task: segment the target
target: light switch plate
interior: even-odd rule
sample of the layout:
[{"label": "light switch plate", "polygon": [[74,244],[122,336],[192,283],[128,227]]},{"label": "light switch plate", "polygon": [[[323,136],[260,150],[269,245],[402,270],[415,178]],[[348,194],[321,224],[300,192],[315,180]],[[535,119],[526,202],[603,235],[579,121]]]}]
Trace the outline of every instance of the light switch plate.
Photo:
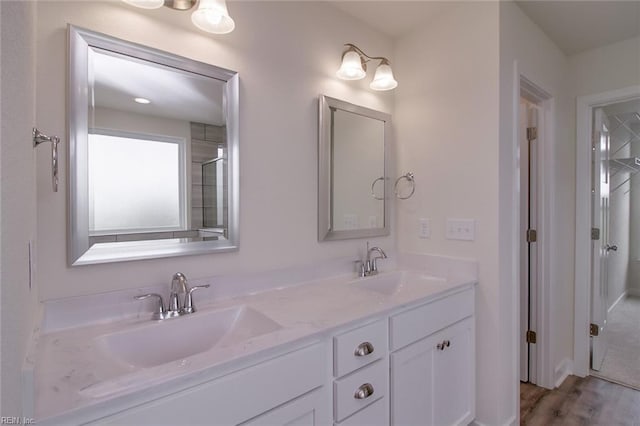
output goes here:
[{"label": "light switch plate", "polygon": [[419,227],[418,234],[419,238],[428,239],[431,237],[431,231],[430,220],[426,218],[420,218],[419,221]]},{"label": "light switch plate", "polygon": [[454,240],[475,241],[475,219],[466,219],[448,218],[446,222],[446,238],[450,240]]}]

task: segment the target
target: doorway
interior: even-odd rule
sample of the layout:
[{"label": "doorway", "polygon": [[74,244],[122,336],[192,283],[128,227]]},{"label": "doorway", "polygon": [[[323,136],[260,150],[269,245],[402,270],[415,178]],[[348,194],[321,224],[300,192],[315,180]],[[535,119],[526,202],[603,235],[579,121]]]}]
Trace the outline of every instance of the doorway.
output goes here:
[{"label": "doorway", "polygon": [[[633,212],[632,207],[626,209],[619,206],[633,206],[633,189],[636,179],[634,170],[637,156],[634,152],[640,143],[632,144],[640,132],[635,130],[636,124],[628,122],[627,118],[640,119],[634,115],[640,111],[623,111],[621,108],[640,103],[640,85],[577,98],[576,191],[575,291],[574,352],[574,373],[579,376],[600,375],[611,348],[609,333],[613,330],[612,319],[617,309],[626,298],[633,296],[636,281],[633,277],[638,266],[637,257],[630,252],[640,229],[631,229],[632,217],[640,215],[640,210]],[[597,185],[606,187],[610,193],[604,198]],[[630,356],[638,351],[626,348],[623,352]],[[603,226],[602,218],[609,217],[609,224]],[[598,113],[603,118],[601,123],[596,123]],[[596,166],[592,157],[594,152],[602,158],[595,157]],[[640,190],[640,180],[634,186]],[[630,376],[630,371],[626,368],[625,376]],[[604,131],[609,135],[605,138],[601,137]],[[603,144],[608,144],[608,153]],[[620,137],[625,132],[627,137]]]},{"label": "doorway", "polygon": [[596,232],[593,237],[591,321],[590,374],[616,382],[640,389],[640,365],[637,360],[637,355],[640,351],[640,331],[637,326],[640,322],[640,271],[637,265],[640,252],[635,236],[640,232],[640,181],[636,179],[640,166],[640,98],[594,108],[593,114],[594,168],[594,202],[593,219]]},{"label": "doorway", "polygon": [[536,384],[537,362],[536,356],[537,330],[537,290],[538,286],[537,277],[537,192],[538,172],[538,117],[540,107],[525,93],[520,99],[520,119],[519,132],[520,154],[520,282],[521,308],[520,369],[520,378],[521,382]]},{"label": "doorway", "polygon": [[550,342],[551,330],[549,288],[551,282],[549,273],[550,257],[550,249],[548,243],[551,239],[551,201],[553,197],[553,161],[554,121],[555,101],[548,93],[522,75],[519,77],[519,96],[516,104],[518,119],[518,129],[517,140],[518,145],[519,211],[518,241],[519,259],[518,266],[520,320],[519,345],[520,358],[519,366],[520,380],[552,389],[555,383],[551,366]]}]

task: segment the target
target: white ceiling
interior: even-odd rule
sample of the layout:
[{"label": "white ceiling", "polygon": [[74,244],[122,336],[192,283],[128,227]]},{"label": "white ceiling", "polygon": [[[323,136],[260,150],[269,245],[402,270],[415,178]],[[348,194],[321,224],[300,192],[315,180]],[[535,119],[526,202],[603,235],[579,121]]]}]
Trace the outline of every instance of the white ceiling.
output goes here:
[{"label": "white ceiling", "polygon": [[[580,0],[553,0],[549,1],[537,0],[524,1],[516,0],[521,9],[568,55],[595,48],[640,35],[640,0],[619,1],[609,0],[584,1]],[[331,2],[339,9],[361,20],[395,39],[403,36],[434,19],[447,8],[460,2],[454,1],[431,1],[427,0],[407,1],[365,1],[339,1]]]},{"label": "white ceiling", "polygon": [[640,35],[640,1],[617,1],[613,0],[603,1],[581,1],[577,0],[569,1],[523,1],[515,0],[521,9],[530,18],[568,55],[599,47]]}]

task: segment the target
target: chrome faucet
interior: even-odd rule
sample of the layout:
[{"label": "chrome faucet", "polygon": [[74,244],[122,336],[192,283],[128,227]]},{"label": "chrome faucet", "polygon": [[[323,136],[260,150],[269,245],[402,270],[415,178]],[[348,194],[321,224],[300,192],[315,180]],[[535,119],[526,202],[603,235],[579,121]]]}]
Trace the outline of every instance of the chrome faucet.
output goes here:
[{"label": "chrome faucet", "polygon": [[180,300],[180,294],[187,294],[187,280],[185,275],[180,272],[178,272],[173,275],[171,286],[171,291],[169,299],[169,308],[167,312],[167,318],[170,318],[180,316],[183,305]]},{"label": "chrome faucet", "polygon": [[[209,284],[197,286],[189,288],[187,284],[187,277],[178,271],[172,278],[171,289],[169,299],[169,308],[165,309],[164,301],[161,295],[156,293],[147,294],[133,297],[137,300],[142,300],[151,297],[156,297],[158,300],[158,306],[152,317],[153,320],[161,320],[178,317],[183,315],[190,314],[196,311],[193,301],[192,293],[196,290],[204,288],[210,288]],[[183,300],[179,299],[181,294],[185,294]]]},{"label": "chrome faucet", "polygon": [[[369,244],[367,241],[367,255],[366,260],[360,269],[359,276],[369,276],[378,274],[377,263],[377,259],[386,259],[387,257],[386,253],[379,247],[376,246],[369,248]],[[372,256],[373,253],[377,253],[377,256]]]}]

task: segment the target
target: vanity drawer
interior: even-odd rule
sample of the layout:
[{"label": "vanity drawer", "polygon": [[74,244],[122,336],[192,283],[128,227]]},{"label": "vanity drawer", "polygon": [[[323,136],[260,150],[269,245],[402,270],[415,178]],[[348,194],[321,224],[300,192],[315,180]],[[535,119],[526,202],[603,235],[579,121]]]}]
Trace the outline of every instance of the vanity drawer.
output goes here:
[{"label": "vanity drawer", "polygon": [[388,343],[387,320],[381,320],[365,326],[355,329],[334,337],[334,377],[340,377],[383,357],[387,351]]},{"label": "vanity drawer", "polygon": [[390,327],[391,351],[395,350],[421,339],[460,320],[473,315],[474,311],[474,288],[466,290],[391,317],[390,320]]},{"label": "vanity drawer", "polygon": [[388,398],[381,398],[364,409],[351,416],[339,423],[334,423],[335,426],[389,426]]},{"label": "vanity drawer", "polygon": [[383,359],[350,375],[334,381],[334,418],[338,423],[350,415],[362,409],[386,395],[388,387],[388,363],[386,359]]}]

